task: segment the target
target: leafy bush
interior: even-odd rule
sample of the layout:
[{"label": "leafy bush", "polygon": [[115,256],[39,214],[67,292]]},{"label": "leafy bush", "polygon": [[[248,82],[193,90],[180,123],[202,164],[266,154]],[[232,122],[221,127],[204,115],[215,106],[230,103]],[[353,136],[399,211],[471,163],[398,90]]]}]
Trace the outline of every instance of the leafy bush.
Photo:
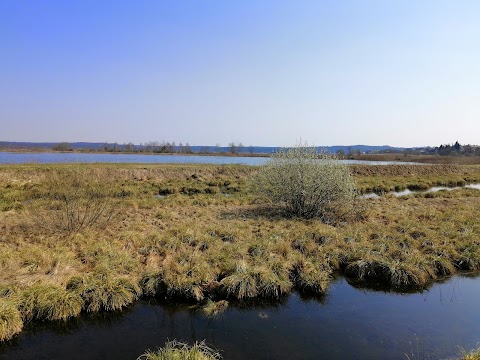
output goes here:
[{"label": "leafy bush", "polygon": [[302,143],[292,148],[284,149],[274,153],[268,163],[261,168],[254,180],[254,185],[257,193],[265,196],[275,204],[282,205],[288,215],[306,218],[318,217],[327,222],[336,221],[351,213],[353,209],[356,196],[354,182],[347,165],[337,160],[334,156],[324,152],[318,152],[316,148]]}]

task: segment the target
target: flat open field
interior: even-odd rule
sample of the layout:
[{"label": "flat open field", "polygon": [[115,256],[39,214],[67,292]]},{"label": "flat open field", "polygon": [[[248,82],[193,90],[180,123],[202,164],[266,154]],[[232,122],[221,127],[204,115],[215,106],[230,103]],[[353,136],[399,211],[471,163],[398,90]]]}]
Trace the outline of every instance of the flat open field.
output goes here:
[{"label": "flat open field", "polygon": [[[416,194],[398,198],[388,195],[375,199],[358,199],[358,205],[362,210],[357,218],[342,223],[330,224],[287,217],[251,192],[249,182],[258,168],[248,166],[95,164],[91,165],[20,165],[0,167],[0,340],[6,340],[20,332],[24,323],[33,320],[65,320],[84,311],[96,312],[121,309],[139,297],[152,295],[177,296],[206,304],[207,311],[219,311],[227,303],[222,300],[258,297],[277,298],[294,290],[321,295],[327,291],[332,274],[339,272],[360,281],[373,279],[391,286],[394,291],[409,291],[459,271],[480,269],[480,190],[466,189]],[[463,185],[480,181],[480,166],[443,165],[387,166],[352,166],[352,170],[359,192],[386,192],[397,189],[423,189],[437,185]]]}]

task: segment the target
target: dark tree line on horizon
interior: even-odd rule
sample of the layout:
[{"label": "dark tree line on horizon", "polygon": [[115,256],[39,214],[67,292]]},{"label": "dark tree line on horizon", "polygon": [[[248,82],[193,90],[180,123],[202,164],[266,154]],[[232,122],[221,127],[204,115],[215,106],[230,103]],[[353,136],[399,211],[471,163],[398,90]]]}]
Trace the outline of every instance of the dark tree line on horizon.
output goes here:
[{"label": "dark tree line on horizon", "polygon": [[192,147],[188,142],[184,144],[181,141],[178,145],[174,142],[156,141],[151,141],[136,145],[131,142],[122,144],[114,143],[105,143],[97,147],[79,148],[75,149],[70,143],[66,142],[58,143],[51,147],[52,150],[65,152],[77,150],[90,151],[100,151],[112,153],[118,153],[122,152],[135,153],[173,154],[176,153],[183,154],[202,153],[206,154],[211,153],[228,153],[235,154],[248,152],[253,153],[254,151],[254,147],[250,145],[247,149],[241,142],[236,143],[234,142],[229,143],[227,147],[222,147],[218,144],[211,146]]}]

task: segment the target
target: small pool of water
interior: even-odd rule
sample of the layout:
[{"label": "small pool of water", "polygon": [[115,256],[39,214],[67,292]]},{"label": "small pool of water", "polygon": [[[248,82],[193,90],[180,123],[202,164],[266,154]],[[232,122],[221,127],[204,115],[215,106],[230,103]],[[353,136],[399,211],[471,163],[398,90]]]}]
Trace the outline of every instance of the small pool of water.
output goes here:
[{"label": "small pool of water", "polygon": [[[442,191],[449,191],[461,189],[466,188],[476,189],[480,190],[480,184],[471,184],[461,187],[446,187],[440,186],[434,187],[424,190],[411,190],[407,189],[400,191],[396,191],[385,193],[394,195],[398,197],[418,193],[430,193]],[[360,197],[369,199],[372,198],[379,198],[380,195],[373,193],[368,193],[363,195]]]},{"label": "small pool of water", "polygon": [[14,340],[0,347],[0,359],[135,359],[147,349],[155,349],[163,345],[168,338],[191,342],[206,339],[206,343],[221,350],[225,359],[406,359],[405,353],[412,359],[441,359],[459,357],[459,346],[468,349],[475,348],[480,340],[480,312],[477,307],[480,296],[480,278],[457,276],[420,293],[405,294],[368,290],[350,285],[345,278],[337,278],[324,298],[304,298],[297,294],[293,294],[280,302],[260,302],[232,305],[219,317],[209,318],[185,304],[162,300],[139,301],[121,314],[98,316],[84,316],[64,324],[34,324]]}]

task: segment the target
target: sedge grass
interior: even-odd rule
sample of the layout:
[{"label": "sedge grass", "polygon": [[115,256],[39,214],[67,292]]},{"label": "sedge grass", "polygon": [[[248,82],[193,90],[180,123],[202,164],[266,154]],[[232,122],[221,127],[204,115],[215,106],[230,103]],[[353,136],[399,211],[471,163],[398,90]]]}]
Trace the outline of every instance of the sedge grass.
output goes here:
[{"label": "sedge grass", "polygon": [[11,296],[12,298],[16,299],[20,313],[25,321],[36,320],[61,320],[65,321],[72,317],[76,317],[80,314],[82,306],[82,299],[77,294],[67,291],[63,288],[51,285],[34,285]]},{"label": "sedge grass", "polygon": [[126,278],[103,274],[85,274],[85,275],[72,278],[67,285],[67,289],[78,296],[83,300],[83,307],[87,312],[112,311],[119,310],[129,305],[140,296],[140,289],[136,283],[130,281]]},{"label": "sedge grass", "polygon": [[136,359],[139,360],[218,360],[222,358],[219,352],[207,346],[204,341],[196,342],[191,346],[185,343],[174,340],[166,343],[163,348],[158,349],[157,351],[148,351]]},{"label": "sedge grass", "polygon": [[462,358],[461,356],[460,360],[480,360],[480,348],[476,349],[469,352],[468,352],[462,349],[461,348],[462,354]]},{"label": "sedge grass", "polygon": [[8,299],[0,298],[0,342],[4,341],[9,340],[15,335],[21,332],[23,327],[23,323],[21,315],[14,303],[9,301]]}]

